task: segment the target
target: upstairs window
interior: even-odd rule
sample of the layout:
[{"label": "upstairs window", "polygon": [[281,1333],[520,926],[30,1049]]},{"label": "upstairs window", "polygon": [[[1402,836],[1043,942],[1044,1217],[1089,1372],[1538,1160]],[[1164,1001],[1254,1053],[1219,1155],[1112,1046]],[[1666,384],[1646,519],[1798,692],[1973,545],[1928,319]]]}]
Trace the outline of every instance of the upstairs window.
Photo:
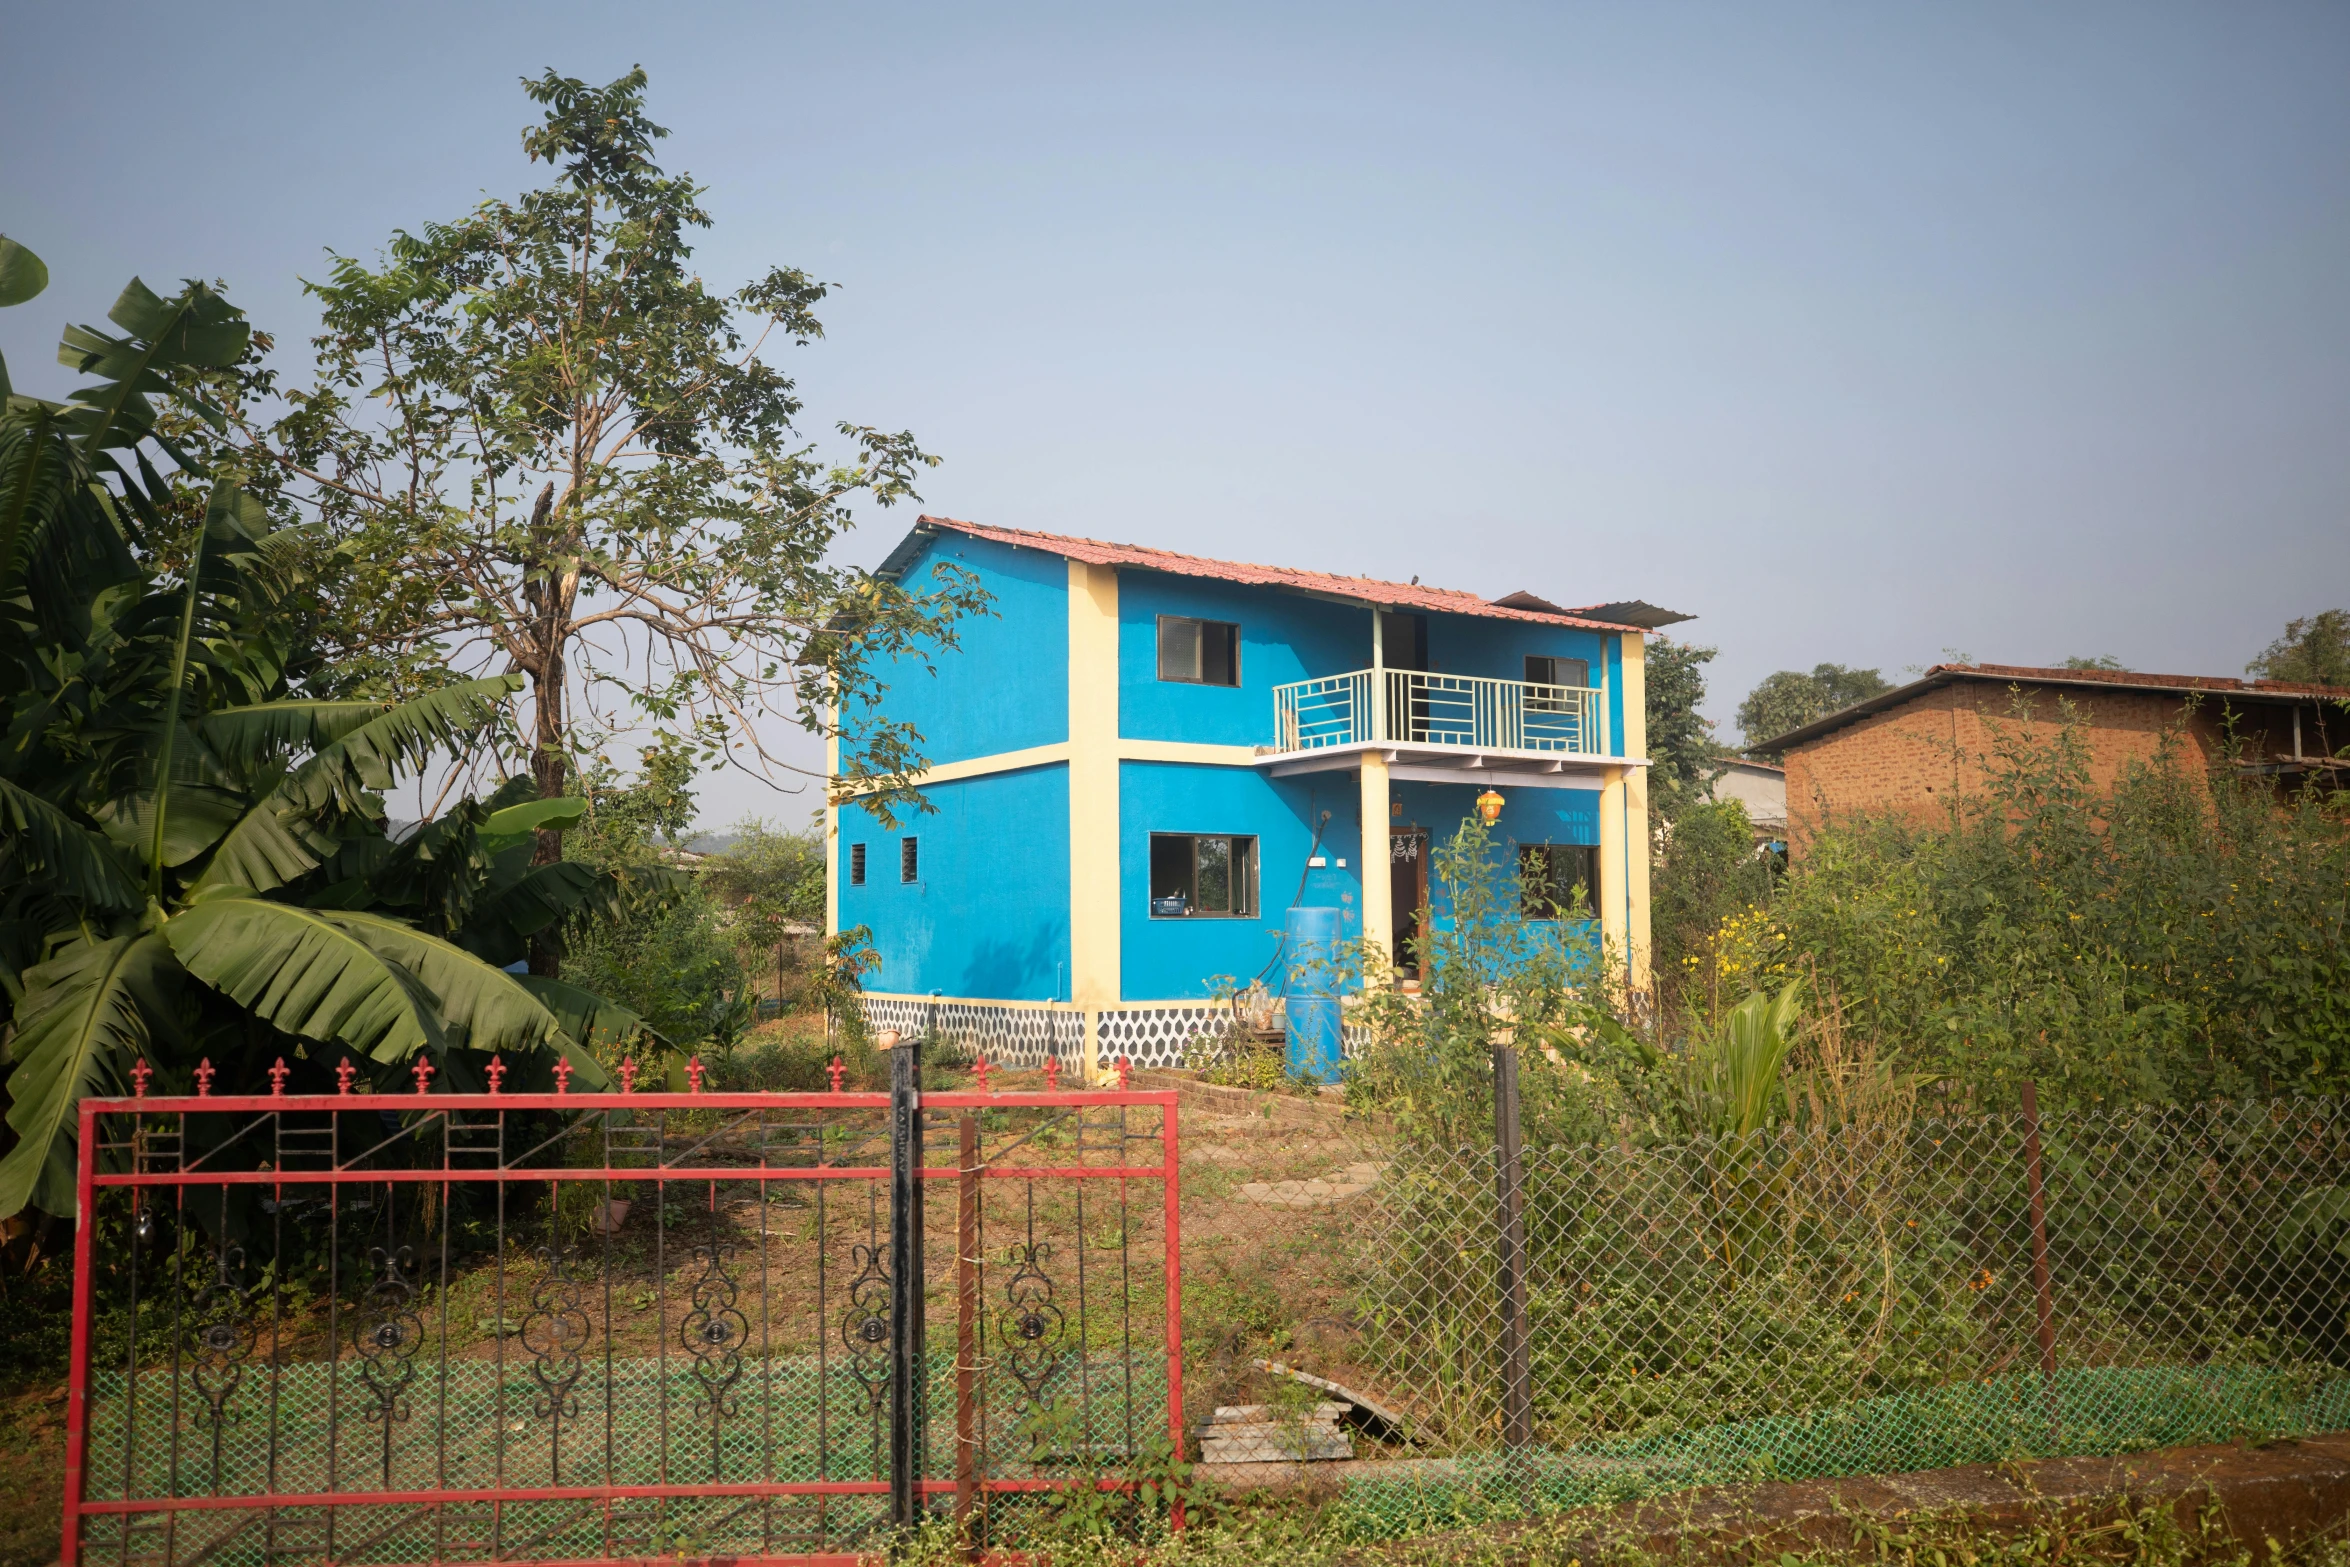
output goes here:
[{"label": "upstairs window", "polygon": [[1587,688],[1589,684],[1589,668],[1587,660],[1531,655],[1524,658],[1524,679],[1527,684],[1580,688]]},{"label": "upstairs window", "polygon": [[1158,679],[1166,681],[1233,687],[1239,685],[1239,627],[1235,623],[1162,615],[1158,619]]},{"label": "upstairs window", "polygon": [[1217,917],[1251,917],[1257,912],[1256,887],[1257,840],[1252,836],[1152,834],[1150,841],[1150,911],[1153,918]]},{"label": "upstairs window", "polygon": [[918,840],[914,837],[901,838],[901,882],[910,884],[918,881]]},{"label": "upstairs window", "polygon": [[1522,915],[1531,919],[1588,919],[1594,917],[1598,890],[1598,850],[1590,845],[1524,844],[1518,850]]},{"label": "upstairs window", "polygon": [[867,847],[863,842],[850,845],[850,871],[849,878],[851,885],[866,885],[866,863]]}]

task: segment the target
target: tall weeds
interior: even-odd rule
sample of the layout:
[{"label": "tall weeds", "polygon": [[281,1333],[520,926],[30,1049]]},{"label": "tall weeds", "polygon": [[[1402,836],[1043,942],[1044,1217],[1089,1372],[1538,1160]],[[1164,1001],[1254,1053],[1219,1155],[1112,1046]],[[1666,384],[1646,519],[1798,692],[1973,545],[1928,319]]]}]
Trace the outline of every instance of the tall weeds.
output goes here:
[{"label": "tall weeds", "polygon": [[2023,723],[1994,723],[1986,787],[1931,824],[1859,817],[1829,823],[1769,896],[1725,913],[1674,957],[1684,975],[1733,975],[1719,991],[1683,980],[1663,1021],[1667,1035],[1700,1033],[1746,990],[1806,975],[1852,1035],[1955,1095],[1986,1107],[2010,1106],[2028,1076],[2049,1103],[2163,1103],[2350,1090],[2350,833],[2338,804],[2311,793],[2280,800],[2265,780],[2239,777],[2225,759],[2211,770],[2179,734],[2104,791],[2093,786],[2084,736],[2070,714],[2044,739]]}]

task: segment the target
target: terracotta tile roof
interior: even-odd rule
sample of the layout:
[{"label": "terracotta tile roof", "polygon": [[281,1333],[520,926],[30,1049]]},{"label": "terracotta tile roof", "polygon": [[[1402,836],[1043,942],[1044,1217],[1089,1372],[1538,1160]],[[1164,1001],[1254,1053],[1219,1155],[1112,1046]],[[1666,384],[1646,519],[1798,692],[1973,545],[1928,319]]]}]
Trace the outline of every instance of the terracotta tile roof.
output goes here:
[{"label": "terracotta tile roof", "polygon": [[886,575],[910,562],[927,532],[950,531],[1013,546],[1031,548],[1098,565],[1128,566],[1180,575],[1296,590],[1393,608],[1568,626],[1591,630],[1641,632],[1641,626],[1565,611],[1542,611],[1486,600],[1470,592],[1297,569],[1218,560],[1141,546],[983,525],[952,518],[925,515],[918,519],[916,529],[880,568]]}]

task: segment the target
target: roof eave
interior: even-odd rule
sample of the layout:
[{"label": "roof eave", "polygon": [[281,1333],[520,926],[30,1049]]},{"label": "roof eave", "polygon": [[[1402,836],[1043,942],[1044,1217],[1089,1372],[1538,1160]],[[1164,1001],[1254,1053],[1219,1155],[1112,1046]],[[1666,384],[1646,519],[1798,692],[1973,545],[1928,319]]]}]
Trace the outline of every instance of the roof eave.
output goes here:
[{"label": "roof eave", "polygon": [[1960,682],[2061,687],[2070,690],[2132,693],[2270,703],[2324,702],[2342,700],[2321,691],[2264,690],[2256,687],[2222,690],[2154,681],[2067,679],[2060,673],[2023,675],[1964,666],[1933,666],[1920,678],[1824,716],[1798,728],[1742,748],[1746,752],[1782,752],[1899,705],[1928,690]]},{"label": "roof eave", "polygon": [[[1112,569],[1157,571],[1164,574],[1227,582],[1357,607],[1384,609],[1408,608],[1414,613],[1457,614],[1471,618],[1496,619],[1621,634],[1645,635],[1650,628],[1639,624],[1605,620],[1571,612],[1555,614],[1515,611],[1469,597],[1462,605],[1437,607],[1413,604],[1372,594],[1349,594],[1292,583],[1250,583],[1214,573],[1185,571],[1173,565],[1115,561]],[[991,529],[957,519],[924,515],[876,569],[876,575],[896,580],[931,540],[948,531],[1011,548],[1029,548],[1075,560],[1086,556],[1044,542],[1050,535],[1034,535],[1034,542],[998,537],[1001,533],[1020,530]]]}]

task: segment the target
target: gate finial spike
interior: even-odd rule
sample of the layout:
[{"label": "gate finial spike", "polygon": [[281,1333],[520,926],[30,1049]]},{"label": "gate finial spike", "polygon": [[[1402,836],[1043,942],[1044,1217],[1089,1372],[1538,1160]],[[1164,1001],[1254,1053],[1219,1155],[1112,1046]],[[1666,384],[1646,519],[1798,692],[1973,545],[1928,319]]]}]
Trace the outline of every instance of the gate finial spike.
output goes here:
[{"label": "gate finial spike", "polygon": [[291,1073],[281,1055],[267,1073],[271,1084],[271,1093],[273,1097],[283,1097],[285,1080]]},{"label": "gate finial spike", "polygon": [[141,1098],[145,1097],[149,1081],[153,1073],[153,1069],[141,1056],[135,1062],[130,1074],[134,1088],[134,1097]]},{"label": "gate finial spike", "polygon": [[1060,1063],[1057,1055],[1048,1055],[1045,1064],[1045,1085],[1047,1093],[1058,1092],[1058,1079],[1060,1072]]},{"label": "gate finial spike", "polygon": [[623,1094],[633,1093],[635,1082],[639,1069],[633,1057],[625,1057],[619,1068]]},{"label": "gate finial spike", "polygon": [[502,1080],[507,1071],[499,1054],[493,1053],[492,1059],[484,1071],[488,1081],[489,1091],[493,1096],[502,1092]]},{"label": "gate finial spike", "polygon": [[1115,1062],[1119,1092],[1130,1092],[1132,1067],[1129,1057],[1121,1056]]},{"label": "gate finial spike", "polygon": [[208,1097],[210,1093],[211,1083],[216,1071],[206,1056],[200,1062],[194,1073],[199,1097]]},{"label": "gate finial spike", "polygon": [[842,1057],[836,1054],[827,1068],[832,1093],[839,1093],[843,1091],[843,1081],[845,1069]]},{"label": "gate finial spike", "polygon": [[568,1058],[559,1057],[553,1070],[556,1084],[556,1092],[560,1095],[567,1094],[569,1081],[574,1070]]},{"label": "gate finial spike", "polygon": [[338,1063],[336,1070],[339,1094],[348,1095],[352,1092],[353,1081],[356,1075],[356,1069],[350,1059],[346,1058]]},{"label": "gate finial spike", "polygon": [[988,1077],[993,1069],[982,1052],[975,1060],[974,1073],[980,1093],[989,1093]]},{"label": "gate finial spike", "polygon": [[421,1095],[430,1093],[429,1082],[435,1070],[429,1059],[420,1057],[413,1070],[416,1083],[416,1092]]},{"label": "gate finial spike", "polygon": [[686,1069],[689,1086],[689,1092],[697,1094],[701,1092],[705,1069],[697,1054],[689,1059]]}]

